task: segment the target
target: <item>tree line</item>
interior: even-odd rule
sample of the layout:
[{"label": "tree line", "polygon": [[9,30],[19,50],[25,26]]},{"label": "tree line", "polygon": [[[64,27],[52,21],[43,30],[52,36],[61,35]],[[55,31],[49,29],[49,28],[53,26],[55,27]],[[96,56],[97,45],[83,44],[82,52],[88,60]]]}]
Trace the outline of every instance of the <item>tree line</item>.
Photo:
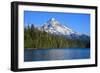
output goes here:
[{"label": "tree line", "polygon": [[44,31],[41,31],[34,27],[34,25],[30,25],[32,26],[25,27],[24,30],[24,48],[40,49],[53,48],[89,48],[90,46],[90,42],[88,41],[80,40],[76,39],[78,40],[73,40],[65,38],[60,36],[56,36],[48,33]]}]

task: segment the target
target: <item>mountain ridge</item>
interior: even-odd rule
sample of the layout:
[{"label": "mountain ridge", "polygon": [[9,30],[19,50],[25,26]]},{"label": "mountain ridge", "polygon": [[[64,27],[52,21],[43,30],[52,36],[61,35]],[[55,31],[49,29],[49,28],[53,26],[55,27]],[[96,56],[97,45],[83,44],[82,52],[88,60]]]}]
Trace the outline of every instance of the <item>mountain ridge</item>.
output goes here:
[{"label": "mountain ridge", "polygon": [[78,32],[74,31],[70,28],[62,24],[54,18],[52,18],[50,19],[46,22],[40,27],[37,28],[41,31],[44,31],[51,34],[59,36],[63,36],[69,39],[78,39],[82,38],[83,35],[84,35],[84,38],[89,39],[89,36],[85,35],[85,34],[82,34]]}]

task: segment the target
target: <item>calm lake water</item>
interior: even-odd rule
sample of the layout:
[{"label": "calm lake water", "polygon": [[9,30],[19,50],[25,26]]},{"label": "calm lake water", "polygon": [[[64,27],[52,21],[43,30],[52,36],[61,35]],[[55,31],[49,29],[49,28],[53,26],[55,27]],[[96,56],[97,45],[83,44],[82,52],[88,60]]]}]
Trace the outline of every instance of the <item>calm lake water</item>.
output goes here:
[{"label": "calm lake water", "polygon": [[32,61],[41,61],[56,60],[66,60],[81,59],[86,59],[90,58],[90,48],[61,48],[59,49],[41,49],[37,50],[27,49],[24,50],[24,60],[25,62]]}]

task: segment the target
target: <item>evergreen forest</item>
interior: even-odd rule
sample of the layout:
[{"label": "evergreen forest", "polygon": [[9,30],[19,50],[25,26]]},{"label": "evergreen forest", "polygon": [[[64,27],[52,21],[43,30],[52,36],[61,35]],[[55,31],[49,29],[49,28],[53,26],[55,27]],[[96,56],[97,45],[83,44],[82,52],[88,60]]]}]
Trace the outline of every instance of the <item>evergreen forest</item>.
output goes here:
[{"label": "evergreen forest", "polygon": [[55,48],[90,48],[90,41],[77,39],[75,40],[65,38],[62,36],[63,37],[59,36],[53,35],[44,31],[41,31],[34,27],[34,25],[32,25],[30,26],[24,27],[24,48],[38,49],[42,49]]}]

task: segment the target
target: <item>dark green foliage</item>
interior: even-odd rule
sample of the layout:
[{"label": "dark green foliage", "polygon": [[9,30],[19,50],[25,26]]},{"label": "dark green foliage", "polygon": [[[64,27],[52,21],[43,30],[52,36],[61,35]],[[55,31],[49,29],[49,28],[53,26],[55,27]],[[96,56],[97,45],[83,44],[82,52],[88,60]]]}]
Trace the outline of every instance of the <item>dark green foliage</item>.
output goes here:
[{"label": "dark green foliage", "polygon": [[24,28],[24,48],[31,48],[36,49],[43,48],[47,49],[45,48],[89,48],[90,47],[90,43],[89,45],[90,42],[87,41],[77,40],[66,39],[60,36],[57,36],[49,34],[44,31],[41,31],[33,27],[35,26],[33,25],[32,24],[30,28],[29,26],[26,28]]}]

